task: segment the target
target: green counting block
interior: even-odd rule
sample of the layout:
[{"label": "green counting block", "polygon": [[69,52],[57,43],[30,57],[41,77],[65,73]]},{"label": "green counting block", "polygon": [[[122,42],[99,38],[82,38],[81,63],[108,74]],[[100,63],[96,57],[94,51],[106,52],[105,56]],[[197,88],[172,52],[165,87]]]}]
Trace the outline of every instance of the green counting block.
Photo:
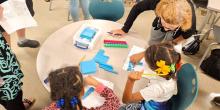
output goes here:
[{"label": "green counting block", "polygon": [[128,48],[128,45],[120,44],[104,44],[105,47],[109,47],[118,48]]}]

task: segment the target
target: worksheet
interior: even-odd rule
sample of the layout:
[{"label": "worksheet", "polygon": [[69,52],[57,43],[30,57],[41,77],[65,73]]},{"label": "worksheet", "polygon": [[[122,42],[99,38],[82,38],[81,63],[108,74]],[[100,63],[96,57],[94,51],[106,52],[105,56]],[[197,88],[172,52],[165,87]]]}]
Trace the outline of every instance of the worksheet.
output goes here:
[{"label": "worksheet", "polygon": [[[98,107],[104,104],[105,100],[104,98],[100,96],[97,92],[92,92],[91,94],[86,97],[86,98],[82,100],[82,105],[87,108],[96,107]],[[93,77],[104,85],[113,90],[114,84],[112,82],[102,79],[95,77]],[[85,94],[89,88],[93,86],[86,86],[85,89]]]}]

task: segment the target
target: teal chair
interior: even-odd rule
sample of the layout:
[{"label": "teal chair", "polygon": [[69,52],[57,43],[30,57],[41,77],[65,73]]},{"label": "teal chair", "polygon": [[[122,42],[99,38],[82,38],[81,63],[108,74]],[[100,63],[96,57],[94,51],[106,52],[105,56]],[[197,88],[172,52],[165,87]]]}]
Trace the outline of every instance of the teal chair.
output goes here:
[{"label": "teal chair", "polygon": [[113,21],[117,21],[118,20],[123,16],[124,12],[124,7],[123,0],[90,0],[89,9],[90,15],[95,19],[101,19]]},{"label": "teal chair", "polygon": [[191,64],[184,64],[178,72],[177,75],[177,83],[178,91],[177,95],[176,95],[171,98],[172,104],[172,110],[186,110],[195,100],[197,96],[198,92],[198,81],[196,72]]}]

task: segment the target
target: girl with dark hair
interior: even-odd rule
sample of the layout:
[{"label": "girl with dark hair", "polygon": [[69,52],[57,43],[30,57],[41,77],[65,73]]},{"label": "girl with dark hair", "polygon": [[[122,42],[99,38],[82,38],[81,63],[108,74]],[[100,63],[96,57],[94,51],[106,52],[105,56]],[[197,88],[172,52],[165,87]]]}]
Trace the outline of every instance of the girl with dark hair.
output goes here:
[{"label": "girl with dark hair", "polygon": [[81,99],[84,94],[84,80],[86,84],[87,84],[95,87],[95,91],[105,98],[105,101],[103,105],[99,107],[91,108],[91,110],[118,110],[120,103],[118,97],[114,94],[112,90],[100,83],[95,79],[90,76],[85,77],[83,81],[82,75],[78,68],[79,67],[73,66],[67,66],[69,67],[61,68],[51,72],[49,75],[49,79],[51,91],[51,98],[53,101],[50,105],[50,106],[43,109],[44,110],[88,110],[88,109],[82,106]]},{"label": "girl with dark hair", "polygon": [[[134,63],[140,62],[139,61],[143,58],[145,58],[145,60],[150,69],[154,71],[151,71],[156,73],[154,74],[146,74],[142,72],[137,72],[137,71],[129,73],[123,96],[123,102],[127,104],[123,106],[119,109],[124,110],[140,110],[138,109],[145,110],[170,110],[171,105],[170,104],[168,100],[174,95],[177,94],[177,86],[175,76],[177,70],[178,70],[180,62],[181,57],[180,54],[175,51],[172,45],[168,43],[164,43],[162,44],[153,45],[147,48],[146,51],[138,55],[138,58],[136,58],[136,55],[131,56],[130,60]],[[148,76],[145,78],[148,78],[149,82],[146,87],[135,93],[132,93],[133,86],[135,81],[141,79],[144,75]]]}]

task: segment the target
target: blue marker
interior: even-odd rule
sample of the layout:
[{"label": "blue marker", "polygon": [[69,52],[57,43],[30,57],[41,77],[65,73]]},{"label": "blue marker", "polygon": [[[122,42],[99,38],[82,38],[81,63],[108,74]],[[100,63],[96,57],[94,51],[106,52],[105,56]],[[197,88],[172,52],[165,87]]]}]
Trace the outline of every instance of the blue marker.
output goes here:
[{"label": "blue marker", "polygon": [[92,87],[90,87],[85,93],[83,97],[81,98],[84,99],[90,95],[91,93],[95,91],[96,90]]},{"label": "blue marker", "polygon": [[44,82],[46,85],[49,81],[48,76],[44,81]]}]

